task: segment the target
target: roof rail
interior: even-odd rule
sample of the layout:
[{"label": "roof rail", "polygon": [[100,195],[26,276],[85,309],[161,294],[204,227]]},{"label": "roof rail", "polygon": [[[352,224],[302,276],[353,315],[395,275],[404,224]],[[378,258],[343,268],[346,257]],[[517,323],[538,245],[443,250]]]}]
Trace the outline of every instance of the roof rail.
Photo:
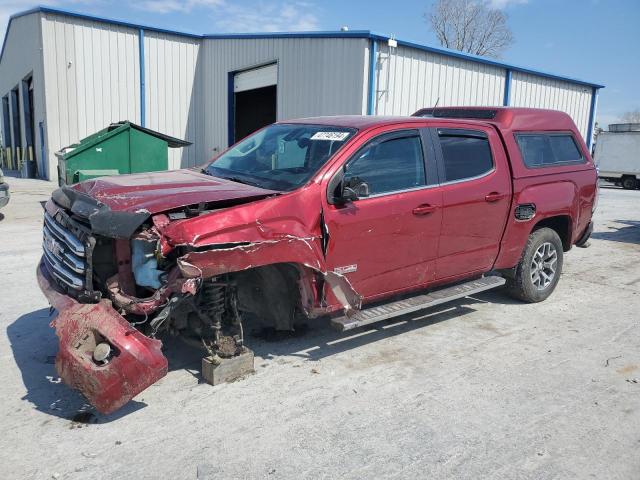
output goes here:
[{"label": "roof rail", "polygon": [[490,108],[424,108],[416,112],[411,116],[418,117],[452,118],[467,118],[489,120],[495,118],[498,110]]}]

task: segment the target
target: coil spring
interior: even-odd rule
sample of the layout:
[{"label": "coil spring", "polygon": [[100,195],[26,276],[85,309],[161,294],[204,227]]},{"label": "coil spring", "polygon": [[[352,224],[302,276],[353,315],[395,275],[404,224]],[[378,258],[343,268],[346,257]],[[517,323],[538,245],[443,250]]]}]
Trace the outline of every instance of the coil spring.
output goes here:
[{"label": "coil spring", "polygon": [[202,289],[201,306],[209,318],[215,323],[219,323],[225,310],[225,285],[212,282],[204,282]]}]

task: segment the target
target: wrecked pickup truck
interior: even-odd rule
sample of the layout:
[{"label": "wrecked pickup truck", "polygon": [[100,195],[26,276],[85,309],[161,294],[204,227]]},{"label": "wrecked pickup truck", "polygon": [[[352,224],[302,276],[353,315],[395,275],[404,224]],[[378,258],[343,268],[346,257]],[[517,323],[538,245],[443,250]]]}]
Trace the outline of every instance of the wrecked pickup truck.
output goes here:
[{"label": "wrecked pickup truck", "polygon": [[168,372],[159,337],[171,333],[195,339],[214,359],[232,358],[244,352],[243,320],[259,321],[278,330],[292,330],[297,318],[328,316],[340,331],[354,328],[503,285],[518,298],[531,303],[546,299],[557,285],[565,251],[588,242],[597,195],[595,168],[578,130],[568,115],[553,111],[507,108],[438,108],[419,112],[413,117],[350,116],[312,118],[273,124],[239,142],[203,168],[99,178],[56,190],[44,208],[44,253],[37,272],[40,287],[58,314],[52,323],[61,342],[55,366],[64,382],[81,391],[100,412],[111,413]]}]

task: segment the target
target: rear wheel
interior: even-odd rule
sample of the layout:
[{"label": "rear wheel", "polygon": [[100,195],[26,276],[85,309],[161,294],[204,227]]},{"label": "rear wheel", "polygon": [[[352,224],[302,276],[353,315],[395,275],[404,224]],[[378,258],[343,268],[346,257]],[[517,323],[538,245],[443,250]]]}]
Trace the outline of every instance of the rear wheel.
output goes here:
[{"label": "rear wheel", "polygon": [[554,290],[558,282],[562,270],[563,258],[563,248],[561,240],[554,230],[547,228],[542,228],[535,231],[530,235],[520,261],[516,267],[513,277],[508,279],[507,287],[510,295],[526,302],[533,303],[545,300]]},{"label": "rear wheel", "polygon": [[638,184],[637,180],[635,177],[631,176],[624,176],[621,183],[623,188],[628,190],[632,190],[637,188]]}]

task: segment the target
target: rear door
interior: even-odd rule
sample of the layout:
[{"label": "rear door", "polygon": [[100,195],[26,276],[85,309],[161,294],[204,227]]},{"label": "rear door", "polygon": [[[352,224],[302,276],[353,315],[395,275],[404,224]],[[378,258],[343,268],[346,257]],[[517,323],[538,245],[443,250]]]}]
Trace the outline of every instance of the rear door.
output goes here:
[{"label": "rear door", "polygon": [[431,129],[436,148],[442,195],[442,225],[436,265],[436,280],[442,280],[490,270],[497,256],[508,213],[510,209],[511,189],[511,175],[504,150],[497,134],[493,128],[480,126],[463,126],[452,128],[450,124]]},{"label": "rear door", "polygon": [[381,133],[367,141],[345,164],[345,182],[357,177],[369,186],[369,196],[343,205],[328,205],[324,214],[329,233],[329,243],[326,257],[329,269],[346,276],[357,292],[367,299],[427,283],[435,278],[435,264],[441,216],[441,195],[437,185],[437,168],[432,148],[427,130],[409,129]]}]

